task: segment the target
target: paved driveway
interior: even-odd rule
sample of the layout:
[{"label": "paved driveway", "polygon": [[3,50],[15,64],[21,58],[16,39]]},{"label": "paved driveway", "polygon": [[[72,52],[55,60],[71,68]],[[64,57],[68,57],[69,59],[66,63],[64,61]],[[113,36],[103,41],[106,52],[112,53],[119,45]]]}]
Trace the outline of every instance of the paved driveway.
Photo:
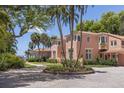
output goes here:
[{"label": "paved driveway", "polygon": [[57,75],[42,73],[42,69],[41,68],[33,69],[28,70],[30,69],[15,70],[11,70],[7,72],[0,72],[0,87],[29,87],[34,88],[32,87],[39,88],[47,87],[50,88],[55,88],[60,87],[58,88],[65,87],[63,88],[75,87],[73,88],[82,87],[82,88],[85,87],[92,88],[97,87],[103,88],[102,87],[108,88],[106,87],[123,87],[124,89],[124,67],[107,67],[105,68],[94,68],[96,72],[95,74],[81,75]]}]

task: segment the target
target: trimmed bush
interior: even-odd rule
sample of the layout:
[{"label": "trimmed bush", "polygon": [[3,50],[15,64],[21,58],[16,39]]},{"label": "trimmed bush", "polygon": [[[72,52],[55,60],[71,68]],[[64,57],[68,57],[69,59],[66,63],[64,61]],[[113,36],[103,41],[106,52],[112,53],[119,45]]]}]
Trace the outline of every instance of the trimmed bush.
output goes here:
[{"label": "trimmed bush", "polygon": [[52,63],[58,63],[57,59],[48,59],[47,62]]},{"label": "trimmed bush", "polygon": [[37,58],[30,58],[26,60],[29,62],[38,62],[40,60]]},{"label": "trimmed bush", "polygon": [[15,55],[9,53],[5,53],[5,54],[0,55],[0,70],[4,71],[5,70],[12,68],[23,68],[25,64],[25,61],[24,60],[20,58]]},{"label": "trimmed bush", "polygon": [[106,60],[98,58],[97,58],[95,62],[93,61],[89,61],[85,62],[85,65],[104,65],[113,66],[117,66],[117,62],[114,60],[112,60],[108,59],[110,60]]},{"label": "trimmed bush", "polygon": [[47,62],[48,57],[43,57],[39,58],[30,58],[26,60],[29,62]]}]

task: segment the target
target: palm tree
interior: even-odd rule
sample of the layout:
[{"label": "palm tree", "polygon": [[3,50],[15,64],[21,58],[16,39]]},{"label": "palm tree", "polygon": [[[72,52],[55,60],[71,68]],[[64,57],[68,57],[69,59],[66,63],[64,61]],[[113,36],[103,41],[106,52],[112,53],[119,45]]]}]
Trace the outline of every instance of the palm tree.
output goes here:
[{"label": "palm tree", "polygon": [[50,39],[48,35],[44,33],[43,34],[42,33],[40,37],[41,39],[40,43],[42,43],[43,47],[44,50],[44,47],[49,47],[50,45]]},{"label": "palm tree", "polygon": [[36,46],[33,42],[29,42],[29,46],[28,44],[29,48],[29,50],[33,50]]},{"label": "palm tree", "polygon": [[63,14],[65,11],[66,7],[64,6],[57,5],[55,6],[51,6],[47,7],[47,11],[48,15],[52,16],[51,17],[51,20],[55,23],[56,22],[57,23],[60,35],[61,43],[62,54],[66,62],[66,57],[64,47],[63,35],[62,26],[62,18]]},{"label": "palm tree", "polygon": [[80,54],[81,56],[81,52],[82,40],[82,36],[83,26],[82,28],[83,24],[82,19],[83,19],[83,15],[86,13],[87,9],[88,6],[86,5],[80,5],[79,7],[78,5],[78,10],[80,14],[80,42],[78,54],[77,58],[77,62],[76,62],[77,64]]},{"label": "palm tree", "polygon": [[72,61],[73,57],[73,37],[74,25],[75,21],[77,24],[78,20],[78,16],[79,18],[77,11],[76,13],[77,7],[78,6],[72,5],[68,5],[70,6],[66,6],[66,10],[64,14],[65,15],[64,18],[64,22],[65,24],[69,24],[70,33],[71,43],[70,56],[70,61]]},{"label": "palm tree", "polygon": [[[31,39],[33,43],[37,46],[39,52],[39,56],[38,56],[40,59],[40,43],[41,39],[40,34],[36,33],[34,33],[31,35]],[[39,59],[39,61],[40,61],[40,60]]]}]

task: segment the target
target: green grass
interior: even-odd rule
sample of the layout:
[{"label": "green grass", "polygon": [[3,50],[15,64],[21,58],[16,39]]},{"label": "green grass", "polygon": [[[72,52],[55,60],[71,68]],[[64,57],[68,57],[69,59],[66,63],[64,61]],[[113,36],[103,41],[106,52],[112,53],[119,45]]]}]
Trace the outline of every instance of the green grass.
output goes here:
[{"label": "green grass", "polygon": [[29,64],[25,64],[25,68],[34,68],[35,66]]},{"label": "green grass", "polygon": [[112,66],[104,65],[85,65],[85,67],[100,67],[98,68],[106,67],[110,67]]},{"label": "green grass", "polygon": [[[58,63],[54,63],[42,62],[30,62],[33,64],[41,64],[47,66],[62,66],[62,64]],[[106,67],[110,67],[112,66],[104,65],[85,65],[85,67],[100,67],[98,68]]]},{"label": "green grass", "polygon": [[33,64],[41,64],[47,66],[52,66],[54,65],[59,66],[57,65],[61,66],[63,64],[58,63],[54,63],[42,62],[30,62]]}]

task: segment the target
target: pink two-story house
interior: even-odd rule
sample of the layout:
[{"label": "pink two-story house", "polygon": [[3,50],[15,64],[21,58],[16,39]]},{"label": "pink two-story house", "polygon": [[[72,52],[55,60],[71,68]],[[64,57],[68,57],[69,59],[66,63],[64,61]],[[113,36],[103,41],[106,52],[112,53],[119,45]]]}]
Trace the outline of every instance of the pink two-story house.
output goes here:
[{"label": "pink two-story house", "polygon": [[[108,59],[115,59],[118,63],[118,65],[124,65],[124,38],[123,36],[115,35],[108,33],[99,33],[87,32],[83,31],[82,34],[82,41],[81,50],[80,52],[82,56],[83,54],[84,60],[93,60],[95,61],[97,57],[100,57],[107,60]],[[58,40],[55,42],[56,43],[52,45],[51,50],[51,58],[54,58],[59,60],[60,61],[61,61],[62,55],[61,45],[60,40]],[[74,60],[77,59],[78,54],[79,50],[79,44],[81,39],[80,35],[80,31],[78,32],[74,32],[73,49],[73,58]],[[64,39],[64,49],[66,54],[66,58],[69,59],[70,54],[70,50],[71,44],[70,39],[70,35],[66,35]]]}]

